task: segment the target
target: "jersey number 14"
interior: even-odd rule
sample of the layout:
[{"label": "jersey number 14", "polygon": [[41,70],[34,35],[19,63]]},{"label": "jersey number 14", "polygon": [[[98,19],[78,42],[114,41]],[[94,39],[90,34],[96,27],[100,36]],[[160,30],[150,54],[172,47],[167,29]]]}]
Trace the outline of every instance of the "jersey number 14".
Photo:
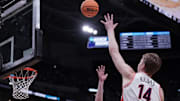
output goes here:
[{"label": "jersey number 14", "polygon": [[[145,101],[150,101],[152,99],[150,98],[151,94],[152,88],[148,88],[144,94],[141,93],[143,93],[144,85],[139,85],[140,90],[139,93],[139,99],[143,99],[142,98],[147,100]],[[142,95],[143,95],[143,96],[142,97]]]}]

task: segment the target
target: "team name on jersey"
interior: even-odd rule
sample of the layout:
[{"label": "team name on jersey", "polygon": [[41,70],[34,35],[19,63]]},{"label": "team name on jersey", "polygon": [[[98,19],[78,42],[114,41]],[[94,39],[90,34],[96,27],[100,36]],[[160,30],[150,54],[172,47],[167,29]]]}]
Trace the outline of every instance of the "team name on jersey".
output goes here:
[{"label": "team name on jersey", "polygon": [[156,83],[152,80],[146,77],[140,77],[140,81],[143,82],[144,82],[152,86],[156,85],[154,84]]}]

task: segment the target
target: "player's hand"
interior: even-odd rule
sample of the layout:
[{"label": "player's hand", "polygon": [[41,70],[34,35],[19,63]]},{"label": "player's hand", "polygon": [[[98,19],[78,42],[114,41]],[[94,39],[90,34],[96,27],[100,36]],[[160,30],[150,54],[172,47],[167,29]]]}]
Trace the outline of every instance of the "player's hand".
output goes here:
[{"label": "player's hand", "polygon": [[101,20],[100,23],[101,21],[102,25],[103,23],[107,31],[108,30],[113,30],[117,27],[118,23],[115,23],[114,25],[113,20],[113,15],[112,13],[110,17],[109,13],[106,14],[108,15],[104,15],[104,17],[105,21]]},{"label": "player's hand", "polygon": [[98,76],[99,80],[101,81],[105,81],[107,78],[108,74],[105,74],[105,66],[101,65],[102,66],[98,66],[98,69],[96,69]]}]

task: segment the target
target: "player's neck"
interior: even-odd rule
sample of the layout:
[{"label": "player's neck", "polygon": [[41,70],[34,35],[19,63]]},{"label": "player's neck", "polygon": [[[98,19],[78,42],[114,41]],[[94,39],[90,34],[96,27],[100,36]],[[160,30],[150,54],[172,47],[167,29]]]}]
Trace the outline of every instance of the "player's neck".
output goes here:
[{"label": "player's neck", "polygon": [[141,71],[141,73],[143,73],[150,77],[151,77],[153,76],[145,72]]}]

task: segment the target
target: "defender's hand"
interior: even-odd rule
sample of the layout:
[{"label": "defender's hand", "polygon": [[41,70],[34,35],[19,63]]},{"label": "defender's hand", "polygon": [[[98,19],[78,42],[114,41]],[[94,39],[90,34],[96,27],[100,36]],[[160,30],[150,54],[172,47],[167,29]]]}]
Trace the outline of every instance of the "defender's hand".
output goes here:
[{"label": "defender's hand", "polygon": [[107,78],[108,74],[105,74],[105,66],[101,65],[102,66],[98,66],[98,69],[96,69],[98,76],[99,80],[101,81],[105,81]]}]

